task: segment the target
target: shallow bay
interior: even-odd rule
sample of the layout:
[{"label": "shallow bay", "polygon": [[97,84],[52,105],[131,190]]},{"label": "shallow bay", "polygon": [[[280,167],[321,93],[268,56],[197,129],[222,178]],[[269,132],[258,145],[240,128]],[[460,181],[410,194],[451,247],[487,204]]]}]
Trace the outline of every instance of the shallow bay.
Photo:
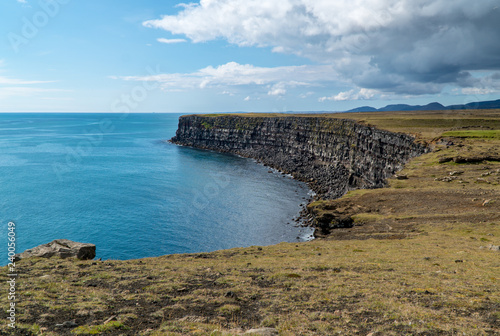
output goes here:
[{"label": "shallow bay", "polygon": [[16,225],[17,252],[60,238],[97,244],[97,256],[106,259],[131,259],[177,253],[201,252],[240,246],[267,245],[285,241],[289,242],[307,239],[311,233],[311,229],[295,227],[291,219],[297,216],[309,190],[306,185],[274,172],[252,160],[230,155],[176,146],[165,141],[175,134],[179,114],[0,114],[0,220],[5,234],[1,235],[3,244],[7,245],[7,222],[14,221]]}]

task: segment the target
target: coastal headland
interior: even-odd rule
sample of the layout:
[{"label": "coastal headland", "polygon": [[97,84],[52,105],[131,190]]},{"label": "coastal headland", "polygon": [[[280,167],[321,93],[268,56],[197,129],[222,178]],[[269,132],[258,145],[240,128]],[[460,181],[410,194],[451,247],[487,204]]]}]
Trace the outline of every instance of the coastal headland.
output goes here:
[{"label": "coastal headland", "polygon": [[232,115],[193,115],[180,117],[178,130],[171,143],[231,153],[253,158],[309,184],[318,195],[328,199],[337,198],[354,189],[383,187],[386,183],[386,179],[401,169],[410,158],[426,153],[427,147],[415,142],[413,137],[405,134],[389,132],[361,124],[349,119],[330,118],[319,115],[311,117],[307,116],[267,115],[260,116]]},{"label": "coastal headland", "polygon": [[[17,262],[17,331],[8,330],[6,308],[0,314],[5,322],[0,327],[0,333],[7,335],[62,335],[85,334],[128,335],[239,335],[259,327],[257,334],[304,335],[500,335],[500,255],[498,249],[500,242],[500,110],[462,110],[458,111],[387,112],[308,115],[267,114],[203,115],[181,117],[174,143],[229,152],[254,158],[308,183],[319,195],[308,207],[322,238],[305,243],[282,243],[274,246],[239,248],[208,253],[176,255],[125,261],[105,261],[28,258]],[[0,297],[0,306],[7,307],[8,301],[6,295]],[[8,272],[4,266],[0,278],[6,282]]]}]

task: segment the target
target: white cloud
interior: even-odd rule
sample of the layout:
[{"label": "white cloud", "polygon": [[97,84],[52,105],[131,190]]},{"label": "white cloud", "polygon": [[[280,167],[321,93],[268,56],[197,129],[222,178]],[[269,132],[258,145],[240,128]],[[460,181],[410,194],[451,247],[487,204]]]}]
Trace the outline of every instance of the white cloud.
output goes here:
[{"label": "white cloud", "polygon": [[[41,84],[54,83],[54,81],[27,80],[12,78],[4,76],[0,76],[0,99],[4,99],[8,97],[17,96],[24,96],[28,97],[35,94],[51,92],[58,92],[64,90],[54,89],[50,89],[35,87],[32,85]],[[6,63],[2,60],[0,60],[0,68]]]},{"label": "white cloud", "polygon": [[170,44],[183,43],[188,41],[184,39],[174,39],[158,38],[157,41],[161,43]]},{"label": "white cloud", "polygon": [[308,96],[311,96],[315,94],[315,93],[311,91],[305,93],[303,93],[298,96],[303,99],[310,97]]},{"label": "white cloud", "polygon": [[467,95],[483,95],[500,92],[500,91],[495,89],[489,88],[463,88],[462,90],[461,88],[461,93]]},{"label": "white cloud", "polygon": [[[0,85],[29,85],[36,84],[53,83],[53,81],[29,81],[17,79],[7,78],[9,77],[0,76]],[[1,62],[0,64],[1,66]]]},{"label": "white cloud", "polygon": [[473,72],[475,71],[469,73],[461,78],[462,84],[462,88],[460,89],[454,90],[454,92],[460,92],[466,95],[483,95],[496,93],[500,93],[500,72]]},{"label": "white cloud", "polygon": [[286,94],[285,83],[280,82],[272,86],[270,90],[268,91],[268,95],[273,96],[282,96]]},{"label": "white cloud", "polygon": [[27,2],[26,0],[17,0],[17,2],[24,4],[28,3]]},{"label": "white cloud", "polygon": [[327,100],[333,101],[337,101],[360,100],[365,100],[372,99],[378,92],[375,90],[367,89],[361,88],[363,89],[355,90],[351,90],[343,92],[341,92],[336,95],[329,97],[323,97],[319,98],[319,102],[323,102]]},{"label": "white cloud", "polygon": [[[300,87],[308,87],[321,85],[321,83],[329,81],[336,76],[336,72],[329,65],[299,66],[267,67],[259,67],[248,64],[241,64],[234,62],[230,62],[216,67],[209,66],[192,73],[182,73],[162,74],[150,76],[112,76],[113,79],[120,79],[128,81],[154,81],[160,83],[163,90],[182,89],[192,89],[196,88],[200,89],[219,88],[223,91],[231,92],[230,88],[246,86],[260,87],[270,95],[285,95],[287,87],[293,88]],[[295,79],[300,77],[301,81]]]},{"label": "white cloud", "polygon": [[159,19],[143,22],[144,26],[161,29],[185,36],[195,43],[224,38],[230,43],[242,46],[271,47],[273,52],[290,53],[305,57],[322,64],[329,64],[337,71],[339,79],[352,82],[352,86],[399,94],[419,94],[440,93],[447,84],[458,86],[471,85],[461,80],[470,71],[484,69],[500,69],[500,44],[491,42],[500,40],[500,11],[497,0],[485,0],[473,2],[464,0],[356,0],[277,0],[271,1],[249,0],[201,0],[200,2],[183,6],[176,15],[166,15]]},{"label": "white cloud", "polygon": [[250,101],[251,100],[250,96],[248,96],[244,98],[244,101]]},{"label": "white cloud", "polygon": [[3,99],[16,96],[27,97],[32,97],[33,95],[44,94],[48,93],[63,92],[67,90],[55,89],[48,89],[29,87],[2,87],[0,90],[0,99]]}]

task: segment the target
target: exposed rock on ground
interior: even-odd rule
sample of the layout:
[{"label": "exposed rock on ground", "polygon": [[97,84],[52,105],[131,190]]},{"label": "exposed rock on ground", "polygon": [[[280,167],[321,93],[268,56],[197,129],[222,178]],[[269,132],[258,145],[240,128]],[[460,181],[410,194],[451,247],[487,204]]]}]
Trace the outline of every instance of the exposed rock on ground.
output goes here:
[{"label": "exposed rock on ground", "polygon": [[49,258],[55,256],[62,258],[66,258],[75,257],[81,260],[87,260],[94,259],[96,255],[96,247],[94,244],[74,242],[66,239],[58,239],[49,243],[41,245],[25,251],[15,256],[16,261],[32,257],[38,257]]}]

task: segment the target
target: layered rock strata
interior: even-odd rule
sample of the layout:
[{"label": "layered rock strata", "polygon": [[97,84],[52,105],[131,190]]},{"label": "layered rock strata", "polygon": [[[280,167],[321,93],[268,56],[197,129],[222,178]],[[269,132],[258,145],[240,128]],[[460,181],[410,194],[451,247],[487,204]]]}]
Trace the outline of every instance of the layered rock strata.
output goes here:
[{"label": "layered rock strata", "polygon": [[411,158],[425,153],[428,149],[424,146],[415,142],[413,137],[405,134],[394,133],[359,124],[353,120],[331,118],[318,116],[310,117],[289,116],[269,117],[263,116],[199,115],[180,116],[177,133],[170,141],[176,144],[231,153],[256,159],[269,166],[293,175],[297,179],[308,183],[319,196],[327,199],[338,198],[350,190],[361,188],[375,188],[385,186],[387,178],[395,174]]}]

